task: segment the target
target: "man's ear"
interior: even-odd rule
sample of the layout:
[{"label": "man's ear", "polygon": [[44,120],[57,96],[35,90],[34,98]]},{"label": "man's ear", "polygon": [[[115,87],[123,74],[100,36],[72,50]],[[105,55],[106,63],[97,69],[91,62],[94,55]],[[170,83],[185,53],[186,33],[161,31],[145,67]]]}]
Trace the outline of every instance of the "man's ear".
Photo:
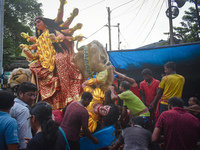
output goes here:
[{"label": "man's ear", "polygon": [[12,108],[15,102],[14,100],[12,106]]},{"label": "man's ear", "polygon": [[23,97],[24,93],[20,91],[19,92],[19,96],[20,98]]},{"label": "man's ear", "polygon": [[171,110],[172,108],[171,104],[168,104],[168,110]]}]

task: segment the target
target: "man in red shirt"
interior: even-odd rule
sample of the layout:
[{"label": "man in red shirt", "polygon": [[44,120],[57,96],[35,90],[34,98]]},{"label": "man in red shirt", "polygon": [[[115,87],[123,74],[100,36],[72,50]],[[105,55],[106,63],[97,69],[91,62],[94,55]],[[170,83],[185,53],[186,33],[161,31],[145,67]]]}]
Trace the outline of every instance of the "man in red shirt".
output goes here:
[{"label": "man in red shirt", "polygon": [[88,123],[89,115],[87,109],[84,107],[87,107],[93,98],[93,96],[88,92],[84,92],[82,95],[81,100],[77,102],[73,102],[67,106],[62,123],[61,122],[61,127],[64,131],[69,144],[71,150],[79,150],[80,148],[80,142],[79,144],[80,137],[80,133],[81,127],[84,134],[85,135],[90,139],[91,139],[94,144],[98,144],[98,139],[93,136],[90,132],[88,128]]},{"label": "man in red shirt", "polygon": [[[163,142],[164,140],[164,150],[194,150],[196,149],[196,145],[200,134],[200,123],[198,119],[189,113],[183,107],[184,103],[182,99],[177,97],[173,97],[168,100],[168,111],[164,111],[160,116],[157,121],[152,137],[152,141],[155,142]],[[163,130],[164,138],[161,138],[161,133]]]},{"label": "man in red shirt", "polygon": [[140,83],[140,88],[141,96],[143,103],[147,106],[149,106],[151,102],[152,102],[156,95],[156,93],[159,87],[160,81],[153,78],[152,75],[152,71],[149,69],[147,68],[142,71],[142,75],[144,79],[145,80]]},{"label": "man in red shirt", "polygon": [[[153,78],[152,75],[152,71],[149,69],[147,68],[142,71],[142,75],[144,79],[145,80],[141,82],[140,85],[141,98],[144,104],[148,107],[151,103],[155,97],[158,89],[159,87],[160,81]],[[154,124],[155,116],[155,110],[152,110],[150,113],[150,118],[149,123],[150,127]]]}]

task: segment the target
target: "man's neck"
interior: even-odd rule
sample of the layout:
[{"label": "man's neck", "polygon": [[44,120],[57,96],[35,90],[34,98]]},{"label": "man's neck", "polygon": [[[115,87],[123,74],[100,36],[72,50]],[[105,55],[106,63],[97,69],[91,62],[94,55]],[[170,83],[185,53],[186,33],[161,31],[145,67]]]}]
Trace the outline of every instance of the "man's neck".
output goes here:
[{"label": "man's neck", "polygon": [[153,79],[152,77],[151,80],[147,81],[146,81],[148,85],[148,86],[152,83]]},{"label": "man's neck", "polygon": [[172,71],[172,72],[169,73],[171,74],[176,74],[176,71]]},{"label": "man's neck", "polygon": [[81,100],[77,102],[78,104],[84,107],[85,107],[82,102]]},{"label": "man's neck", "polygon": [[1,109],[0,110],[0,111],[4,112],[9,113],[10,109],[9,110]]}]

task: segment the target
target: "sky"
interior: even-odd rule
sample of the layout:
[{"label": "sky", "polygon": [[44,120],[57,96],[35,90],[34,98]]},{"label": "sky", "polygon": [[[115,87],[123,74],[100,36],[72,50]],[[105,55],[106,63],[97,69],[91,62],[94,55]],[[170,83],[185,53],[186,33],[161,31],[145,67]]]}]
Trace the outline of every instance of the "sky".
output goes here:
[{"label": "sky", "polygon": [[[65,21],[70,15],[74,8],[79,8],[79,14],[74,20],[69,27],[74,27],[77,23],[82,23],[83,25],[82,29],[78,30],[74,33],[74,36],[81,34],[87,38],[82,41],[79,46],[87,44],[94,40],[97,40],[109,49],[109,34],[107,24],[108,26],[108,7],[110,8],[111,36],[111,49],[114,50],[133,49],[162,40],[167,40],[169,35],[164,35],[164,33],[169,32],[169,20],[165,12],[168,7],[168,0],[67,0],[67,4],[64,7],[64,14],[63,21]],[[42,8],[44,17],[54,19],[56,18],[58,9],[60,4],[58,0],[38,0],[38,2],[43,4]],[[184,14],[184,10],[188,10],[189,7],[195,5],[191,3],[186,2],[184,6],[179,9],[179,14],[177,18],[173,19],[173,26],[180,26],[181,19]],[[174,2],[172,2],[174,6],[178,5]],[[118,26],[118,22],[119,24],[119,29]],[[120,47],[119,44],[119,40],[120,42]],[[120,30],[120,32],[117,31]]]}]

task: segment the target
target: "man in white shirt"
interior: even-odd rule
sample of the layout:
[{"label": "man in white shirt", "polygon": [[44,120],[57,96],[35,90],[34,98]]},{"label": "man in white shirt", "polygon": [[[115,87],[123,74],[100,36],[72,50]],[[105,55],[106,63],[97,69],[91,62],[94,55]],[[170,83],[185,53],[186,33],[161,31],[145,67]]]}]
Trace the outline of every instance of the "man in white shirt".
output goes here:
[{"label": "man in white shirt", "polygon": [[22,82],[19,87],[18,90],[17,94],[17,98],[14,99],[14,105],[11,109],[10,111],[10,115],[17,120],[18,125],[19,145],[19,150],[25,150],[27,145],[26,144],[26,140],[23,138],[32,138],[31,128],[29,120],[26,119],[30,116],[30,114],[29,110],[35,99],[37,94],[37,86],[30,82]]}]

